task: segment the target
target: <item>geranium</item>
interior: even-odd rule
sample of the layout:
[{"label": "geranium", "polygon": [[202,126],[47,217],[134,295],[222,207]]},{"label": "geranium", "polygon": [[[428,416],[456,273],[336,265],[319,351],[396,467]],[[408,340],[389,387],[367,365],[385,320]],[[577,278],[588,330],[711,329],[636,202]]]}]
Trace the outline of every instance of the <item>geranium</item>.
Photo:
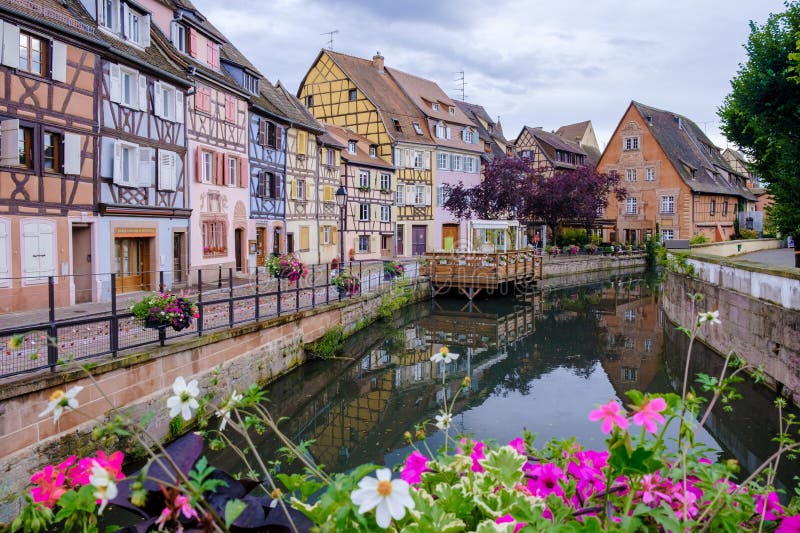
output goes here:
[{"label": "geranium", "polygon": [[759,515],[763,515],[766,520],[776,520],[783,514],[783,510],[776,492],[772,491],[766,497],[760,494],[756,496],[756,511]]},{"label": "geranium", "polygon": [[418,484],[421,480],[421,474],[430,470],[427,466],[428,458],[420,452],[415,450],[407,457],[403,468],[401,472],[401,478],[409,484]]},{"label": "geranium", "polygon": [[360,293],[361,289],[361,284],[360,279],[353,275],[348,270],[341,270],[338,274],[331,279],[331,283],[342,293],[349,295],[354,295]]},{"label": "geranium", "polygon": [[169,417],[176,417],[179,413],[185,421],[191,420],[194,412],[200,407],[196,399],[199,394],[199,390],[197,380],[192,380],[187,384],[185,380],[182,376],[178,376],[175,380],[172,387],[175,394],[167,399],[167,406],[170,410]]},{"label": "geranium", "polygon": [[431,357],[431,361],[435,363],[444,362],[446,365],[456,360],[459,356],[459,354],[450,352],[447,347],[441,347],[438,352]]},{"label": "geranium", "polygon": [[529,466],[526,470],[526,474],[528,477],[527,487],[531,494],[543,497],[553,494],[560,496],[564,496],[564,492],[559,483],[565,479],[563,470],[553,463],[537,463]]},{"label": "geranium", "polygon": [[65,472],[62,470],[51,465],[47,465],[44,469],[36,473],[31,476],[31,481],[35,486],[31,490],[31,495],[34,502],[40,503],[46,507],[51,508],[57,503],[60,498],[68,489],[64,486],[65,480]]},{"label": "geranium", "polygon": [[83,386],[72,386],[66,393],[60,389],[55,391],[50,395],[48,405],[44,411],[38,415],[43,418],[53,412],[54,422],[56,424],[65,410],[74,410],[80,405],[76,397],[83,390]]},{"label": "geranium", "polygon": [[615,425],[621,429],[625,430],[628,426],[628,420],[623,416],[619,414],[622,409],[620,405],[615,401],[611,401],[607,404],[601,406],[589,414],[589,421],[603,421],[601,429],[606,434],[610,433],[612,429]]},{"label": "geranium", "polygon": [[296,282],[301,278],[305,278],[308,273],[307,267],[293,254],[283,254],[268,257],[264,262],[267,267],[270,274],[275,277],[288,279],[290,283]]},{"label": "geranium", "polygon": [[145,327],[154,328],[170,326],[177,331],[187,328],[191,325],[192,319],[199,318],[199,308],[182,292],[178,295],[168,292],[159,291],[148,295],[131,307],[131,311],[134,317],[144,321]]},{"label": "geranium", "polygon": [[665,418],[659,413],[665,410],[667,406],[666,402],[663,398],[657,397],[646,399],[634,412],[632,418],[633,423],[640,426],[644,426],[646,430],[651,433],[655,433],[657,429],[656,422],[664,424]]},{"label": "geranium", "polygon": [[358,512],[363,514],[373,509],[377,510],[375,514],[377,525],[382,528],[388,528],[392,518],[398,520],[404,517],[407,509],[412,510],[415,505],[409,493],[409,484],[401,479],[392,480],[390,468],[381,468],[376,471],[376,477],[366,477],[361,479],[358,484],[358,488],[351,493],[351,499],[353,503],[359,506]]}]

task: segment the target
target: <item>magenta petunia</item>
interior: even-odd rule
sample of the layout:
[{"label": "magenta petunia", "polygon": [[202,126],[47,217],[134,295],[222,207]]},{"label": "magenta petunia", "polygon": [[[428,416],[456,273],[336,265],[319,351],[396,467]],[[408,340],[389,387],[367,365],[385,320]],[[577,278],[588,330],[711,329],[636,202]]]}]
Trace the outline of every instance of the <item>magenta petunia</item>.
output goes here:
[{"label": "magenta petunia", "polygon": [[628,426],[628,420],[620,414],[621,407],[616,401],[611,401],[608,403],[589,413],[589,421],[603,421],[601,428],[603,432],[609,434],[615,425],[621,429],[625,430]]},{"label": "magenta petunia", "polygon": [[646,399],[642,404],[633,414],[632,419],[635,425],[644,426],[648,432],[653,433],[657,432],[657,427],[656,423],[664,423],[665,419],[660,413],[666,409],[666,403],[664,399],[659,397]]},{"label": "magenta petunia", "polygon": [[775,533],[800,533],[800,515],[796,515],[792,516],[787,516],[783,518],[779,527],[775,531]]},{"label": "magenta petunia", "polygon": [[554,494],[564,497],[564,492],[560,484],[561,480],[566,481],[564,473],[558,466],[552,463],[536,463],[525,469],[528,480],[527,487],[533,495],[544,497],[550,494]]},{"label": "magenta petunia", "polygon": [[[756,501],[756,512],[760,515],[765,512],[764,517],[767,520],[775,520],[783,515],[783,510],[776,492],[773,491],[768,494],[766,498],[762,495],[758,495],[755,497]],[[766,502],[766,512],[764,511],[765,507]]]},{"label": "magenta petunia", "polygon": [[406,459],[405,464],[401,472],[401,479],[410,484],[417,484],[421,482],[421,474],[430,470],[427,466],[428,458],[415,449]]},{"label": "magenta petunia", "polygon": [[509,446],[513,448],[519,453],[526,456],[526,449],[524,441],[521,437],[517,437],[508,443]]}]

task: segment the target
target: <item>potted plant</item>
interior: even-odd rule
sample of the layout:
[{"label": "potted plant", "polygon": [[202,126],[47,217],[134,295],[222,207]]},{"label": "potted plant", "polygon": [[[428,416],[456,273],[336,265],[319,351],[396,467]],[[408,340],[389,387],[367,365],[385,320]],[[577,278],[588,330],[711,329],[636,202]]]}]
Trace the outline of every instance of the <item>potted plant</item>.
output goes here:
[{"label": "potted plant", "polygon": [[584,246],[584,250],[587,254],[591,255],[595,254],[598,250],[598,248],[597,244],[593,243],[589,243],[585,245]]},{"label": "potted plant", "polygon": [[331,282],[337,289],[341,297],[342,296],[346,295],[351,296],[360,293],[361,283],[359,279],[346,270],[343,270],[332,278]]},{"label": "potted plant", "polygon": [[153,292],[131,307],[133,316],[143,321],[145,328],[157,329],[171,326],[176,332],[191,326],[192,319],[199,317],[198,308],[191,300],[182,293],[178,295],[168,292]]},{"label": "potted plant", "polygon": [[384,275],[384,279],[391,280],[397,277],[403,276],[405,270],[403,265],[398,261],[384,261],[383,265]]},{"label": "potted plant", "polygon": [[568,246],[568,253],[571,255],[577,255],[579,250],[578,246],[574,244]]},{"label": "potted plant", "polygon": [[301,278],[305,278],[308,272],[306,266],[293,254],[283,254],[268,257],[265,261],[265,265],[268,269],[269,273],[276,278],[281,278],[288,279],[290,283],[296,282]]}]

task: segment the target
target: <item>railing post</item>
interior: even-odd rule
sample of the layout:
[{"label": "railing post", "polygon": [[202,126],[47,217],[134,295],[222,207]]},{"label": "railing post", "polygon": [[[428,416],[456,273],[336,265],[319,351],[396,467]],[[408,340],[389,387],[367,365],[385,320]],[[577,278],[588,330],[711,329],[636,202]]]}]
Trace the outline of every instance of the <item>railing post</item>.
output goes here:
[{"label": "railing post", "polygon": [[116,357],[119,349],[119,341],[118,337],[119,331],[118,326],[117,307],[116,284],[116,274],[112,272],[111,277],[111,319],[109,335],[109,341],[110,345],[109,347],[113,357]]},{"label": "railing post", "polygon": [[298,278],[295,283],[295,312],[299,311],[300,297],[300,279],[302,278]]},{"label": "railing post", "polygon": [[326,264],[325,267],[325,276],[326,298],[326,303],[327,305],[330,301],[330,273],[329,268],[330,268],[328,264]]},{"label": "railing post", "polygon": [[162,292],[165,290],[164,276],[164,272],[163,270],[159,270],[159,291]]},{"label": "railing post", "polygon": [[198,335],[202,336],[203,331],[204,311],[203,300],[202,277],[202,269],[198,269],[197,273],[198,289],[198,312],[199,316],[197,320],[197,327]]},{"label": "railing post", "polygon": [[48,298],[49,312],[48,341],[47,348],[48,364],[53,372],[55,371],[55,367],[58,361],[58,357],[57,330],[55,322],[55,305],[54,282],[54,276],[48,276]]},{"label": "railing post", "polygon": [[317,272],[317,265],[312,266],[312,306],[311,304],[312,309],[316,307],[316,285],[315,281]]},{"label": "railing post", "polygon": [[259,282],[259,269],[256,265],[255,276],[255,284],[256,282],[255,291],[255,319],[257,322],[260,318],[260,305]]},{"label": "railing post", "polygon": [[229,296],[228,300],[229,308],[229,327],[233,327],[234,323],[234,294],[232,274],[233,272],[233,268],[229,266],[229,275],[228,279],[229,291]]},{"label": "railing post", "polygon": [[222,269],[221,265],[222,264],[218,265],[218,289],[222,287],[222,278],[221,280],[222,273]]}]

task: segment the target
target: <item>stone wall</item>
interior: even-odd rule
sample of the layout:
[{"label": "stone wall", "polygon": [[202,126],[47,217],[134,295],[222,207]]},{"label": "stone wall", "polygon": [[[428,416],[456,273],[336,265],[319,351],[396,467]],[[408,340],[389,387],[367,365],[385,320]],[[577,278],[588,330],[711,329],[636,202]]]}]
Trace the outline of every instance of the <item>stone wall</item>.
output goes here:
[{"label": "stone wall", "polygon": [[[781,305],[702,279],[696,279],[669,272],[664,283],[662,305],[667,317],[676,324],[690,327],[697,321],[697,312],[719,310],[721,324],[701,327],[697,338],[719,353],[724,354],[733,351],[753,365],[762,365],[767,375],[767,384],[800,406],[800,310],[787,308]],[[704,298],[695,311],[686,293],[701,293]]]},{"label": "stone wall", "polygon": [[781,247],[781,240],[777,239],[747,239],[743,240],[725,241],[724,242],[700,244],[691,246],[692,252],[697,252],[703,254],[727,257],[764,250],[777,249]]},{"label": "stone wall", "polygon": [[[556,258],[545,257],[543,264],[543,286],[547,287],[552,285],[551,278],[573,277],[580,274],[602,272],[604,277],[619,272],[628,272],[632,269],[643,269],[646,265],[646,259],[645,255],[621,256],[587,256]],[[586,282],[594,281],[590,279]]]},{"label": "stone wall", "polygon": [[[115,359],[93,361],[90,378],[86,371],[73,366],[9,381],[0,386],[0,524],[10,521],[21,509],[21,496],[27,489],[31,474],[46,465],[59,462],[71,454],[83,455],[95,453],[98,445],[90,436],[95,422],[76,412],[65,413],[55,425],[52,418],[38,418],[53,392],[75,386],[85,387],[79,396],[82,413],[103,419],[112,408],[125,409],[137,421],[150,410],[155,414],[147,426],[148,433],[161,440],[169,436],[169,418],[165,399],[171,395],[171,385],[177,376],[199,380],[201,393],[207,392],[218,367],[219,390],[243,389],[255,382],[265,384],[305,361],[304,345],[317,339],[334,326],[342,325],[347,335],[373,321],[387,286],[360,297],[199,337],[184,339],[145,352],[124,354]],[[426,279],[412,280],[413,302],[430,299],[430,286]]]}]

